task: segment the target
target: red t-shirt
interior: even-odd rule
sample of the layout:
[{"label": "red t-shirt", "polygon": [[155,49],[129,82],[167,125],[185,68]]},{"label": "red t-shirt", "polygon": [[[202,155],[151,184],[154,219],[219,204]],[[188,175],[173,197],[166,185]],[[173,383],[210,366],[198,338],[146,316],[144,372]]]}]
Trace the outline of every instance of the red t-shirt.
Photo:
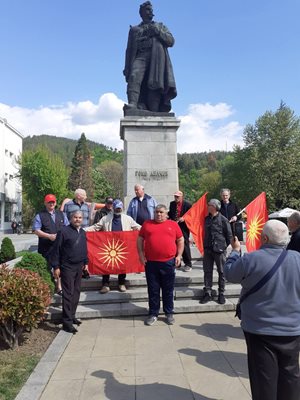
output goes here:
[{"label": "red t-shirt", "polygon": [[182,232],[180,228],[176,222],[171,220],[167,220],[160,223],[153,220],[148,220],[143,223],[141,230],[139,232],[139,236],[143,237],[144,241],[144,246],[145,256],[147,260],[152,261],[166,261],[171,259],[175,257],[177,252],[177,245],[176,240],[182,237]]}]

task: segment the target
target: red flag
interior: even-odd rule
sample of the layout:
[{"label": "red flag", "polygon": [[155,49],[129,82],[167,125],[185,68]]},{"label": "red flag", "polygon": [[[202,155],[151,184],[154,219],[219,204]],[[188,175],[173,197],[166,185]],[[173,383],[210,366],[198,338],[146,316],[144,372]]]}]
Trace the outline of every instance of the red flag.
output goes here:
[{"label": "red flag", "polygon": [[143,272],[145,267],[140,263],[137,248],[137,244],[138,231],[129,231],[107,232],[100,231],[102,232],[86,232],[87,240],[89,264],[89,272],[92,274],[98,274],[102,275],[109,274],[117,274]]},{"label": "red flag", "polygon": [[260,239],[262,230],[264,225],[268,219],[268,213],[266,200],[266,196],[265,192],[263,192],[258,196],[249,204],[245,208],[247,216],[246,242],[246,247],[248,252],[254,251],[258,249],[261,244]]},{"label": "red flag", "polygon": [[204,225],[205,217],[207,216],[208,212],[206,196],[208,192],[206,192],[183,216],[185,222],[193,236],[195,243],[201,254],[205,253],[204,252],[203,246],[204,230]]}]

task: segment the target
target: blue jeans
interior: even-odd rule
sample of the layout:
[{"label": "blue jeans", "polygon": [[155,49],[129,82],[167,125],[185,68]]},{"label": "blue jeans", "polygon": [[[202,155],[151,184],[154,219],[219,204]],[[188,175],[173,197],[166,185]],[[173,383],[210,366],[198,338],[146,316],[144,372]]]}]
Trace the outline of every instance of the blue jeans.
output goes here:
[{"label": "blue jeans", "polygon": [[172,314],[174,310],[174,294],[175,272],[175,258],[164,262],[154,261],[147,261],[145,268],[147,284],[148,286],[149,315],[154,316],[158,316],[159,311],[160,307],[160,289],[162,290],[162,294],[163,310],[165,314]]}]

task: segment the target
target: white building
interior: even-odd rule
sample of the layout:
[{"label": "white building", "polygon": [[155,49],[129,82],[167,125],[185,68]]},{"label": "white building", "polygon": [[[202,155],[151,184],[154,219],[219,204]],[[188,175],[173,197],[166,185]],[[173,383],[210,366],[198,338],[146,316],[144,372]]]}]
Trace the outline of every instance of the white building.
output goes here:
[{"label": "white building", "polygon": [[11,228],[11,223],[14,218],[16,221],[21,220],[22,202],[22,188],[20,180],[16,176],[18,169],[17,160],[22,152],[22,147],[23,135],[10,125],[5,119],[0,117],[0,232],[9,231]]}]

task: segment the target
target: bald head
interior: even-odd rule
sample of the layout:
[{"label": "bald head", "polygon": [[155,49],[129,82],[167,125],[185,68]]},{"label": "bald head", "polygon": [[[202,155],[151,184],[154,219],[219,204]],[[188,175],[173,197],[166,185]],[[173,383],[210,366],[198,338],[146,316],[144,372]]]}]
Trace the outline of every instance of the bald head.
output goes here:
[{"label": "bald head", "polygon": [[265,243],[277,245],[284,246],[287,244],[289,237],[288,227],[283,222],[273,219],[275,220],[270,220],[266,222],[263,228],[261,238],[262,236],[262,242]]}]

